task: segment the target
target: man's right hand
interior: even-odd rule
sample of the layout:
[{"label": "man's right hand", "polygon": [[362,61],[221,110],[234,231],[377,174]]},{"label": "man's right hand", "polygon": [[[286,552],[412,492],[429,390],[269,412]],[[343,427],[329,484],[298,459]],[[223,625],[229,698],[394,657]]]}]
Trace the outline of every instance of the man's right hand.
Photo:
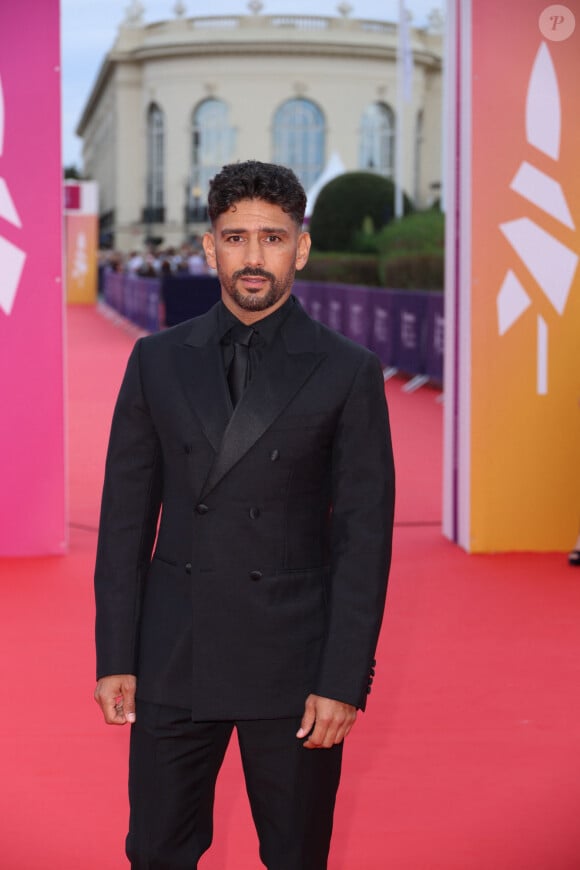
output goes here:
[{"label": "man's right hand", "polygon": [[136,676],[129,674],[123,675],[111,675],[103,677],[98,681],[94,695],[95,700],[101,707],[106,724],[122,725],[135,722],[135,704]]}]

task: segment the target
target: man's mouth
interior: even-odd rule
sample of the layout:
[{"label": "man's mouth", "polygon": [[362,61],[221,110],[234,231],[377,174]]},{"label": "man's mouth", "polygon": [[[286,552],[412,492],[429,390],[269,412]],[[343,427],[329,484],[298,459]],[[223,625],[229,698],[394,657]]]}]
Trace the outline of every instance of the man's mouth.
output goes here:
[{"label": "man's mouth", "polygon": [[271,281],[271,276],[263,273],[257,273],[241,272],[236,276],[246,289],[251,290],[261,290],[267,281]]}]

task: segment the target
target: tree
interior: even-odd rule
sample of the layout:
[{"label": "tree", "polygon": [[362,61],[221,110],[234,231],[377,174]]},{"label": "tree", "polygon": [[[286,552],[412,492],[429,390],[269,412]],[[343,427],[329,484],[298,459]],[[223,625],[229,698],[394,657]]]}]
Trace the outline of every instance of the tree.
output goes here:
[{"label": "tree", "polygon": [[75,164],[70,164],[72,165],[65,166],[63,170],[64,180],[82,180],[83,176],[79,169],[77,168]]}]

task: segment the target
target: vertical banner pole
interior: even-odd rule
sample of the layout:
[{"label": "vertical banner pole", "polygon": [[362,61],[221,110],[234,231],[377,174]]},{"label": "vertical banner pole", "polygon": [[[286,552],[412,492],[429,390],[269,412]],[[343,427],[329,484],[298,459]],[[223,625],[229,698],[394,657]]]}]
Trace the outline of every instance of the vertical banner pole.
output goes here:
[{"label": "vertical banner pole", "polygon": [[404,0],[399,0],[399,15],[397,49],[397,112],[396,135],[395,168],[395,218],[402,218],[404,211],[404,201],[403,197],[404,185],[404,142],[405,136],[404,129],[405,103],[409,101],[411,97],[413,66],[412,50],[410,44],[408,23]]}]

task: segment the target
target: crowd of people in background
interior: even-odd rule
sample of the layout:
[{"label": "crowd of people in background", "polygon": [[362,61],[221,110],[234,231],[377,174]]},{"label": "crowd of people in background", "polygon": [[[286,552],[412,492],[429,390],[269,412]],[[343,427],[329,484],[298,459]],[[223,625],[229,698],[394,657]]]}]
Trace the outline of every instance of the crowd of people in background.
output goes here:
[{"label": "crowd of people in background", "polygon": [[100,265],[107,267],[116,272],[126,272],[142,277],[160,277],[166,274],[203,275],[215,274],[214,270],[210,269],[206,261],[200,239],[194,239],[193,241],[183,244],[179,248],[169,247],[163,249],[150,246],[145,250],[133,250],[128,254],[124,254],[118,251],[102,251],[100,255]]}]

